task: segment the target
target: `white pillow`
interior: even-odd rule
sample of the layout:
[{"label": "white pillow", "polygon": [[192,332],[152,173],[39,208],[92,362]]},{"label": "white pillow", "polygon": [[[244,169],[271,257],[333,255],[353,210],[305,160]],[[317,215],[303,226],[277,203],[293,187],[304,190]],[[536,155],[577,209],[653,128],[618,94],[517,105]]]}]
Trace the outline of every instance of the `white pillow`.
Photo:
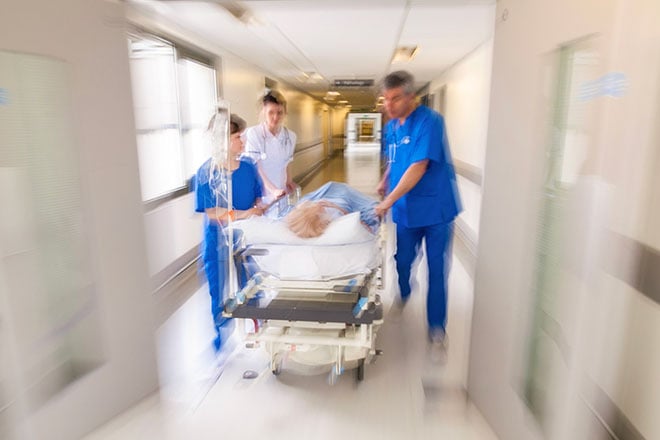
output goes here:
[{"label": "white pillow", "polygon": [[245,243],[249,245],[254,244],[281,244],[292,243],[301,239],[294,234],[288,227],[284,221],[271,219],[264,216],[256,216],[251,218],[235,221],[233,224],[235,228],[243,231]]},{"label": "white pillow", "polygon": [[329,245],[336,245],[357,243],[367,241],[373,239],[373,234],[361,223],[359,211],[342,216],[332,221],[321,236],[306,240],[308,244]]},{"label": "white pillow", "polygon": [[360,221],[360,212],[355,212],[340,217],[332,221],[321,236],[307,239],[298,237],[291,231],[283,220],[275,220],[260,216],[234,222],[234,227],[243,231],[246,244],[281,244],[336,245],[357,243],[372,240],[374,236]]}]

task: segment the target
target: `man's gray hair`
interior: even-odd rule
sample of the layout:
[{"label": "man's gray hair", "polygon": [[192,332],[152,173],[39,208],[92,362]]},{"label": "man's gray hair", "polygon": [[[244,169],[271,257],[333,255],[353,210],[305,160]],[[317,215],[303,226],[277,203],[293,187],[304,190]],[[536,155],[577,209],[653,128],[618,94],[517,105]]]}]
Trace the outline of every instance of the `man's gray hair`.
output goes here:
[{"label": "man's gray hair", "polygon": [[414,93],[413,82],[414,84],[414,78],[412,74],[406,71],[400,70],[391,73],[384,77],[381,82],[381,90],[383,91],[395,88],[403,87],[405,93],[410,94]]}]

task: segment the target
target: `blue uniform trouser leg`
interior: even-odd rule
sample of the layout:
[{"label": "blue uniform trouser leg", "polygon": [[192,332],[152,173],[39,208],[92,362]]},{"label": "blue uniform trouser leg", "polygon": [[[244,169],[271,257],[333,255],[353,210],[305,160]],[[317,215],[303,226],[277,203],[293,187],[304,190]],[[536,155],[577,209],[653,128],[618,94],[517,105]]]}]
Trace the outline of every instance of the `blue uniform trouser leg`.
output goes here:
[{"label": "blue uniform trouser leg", "polygon": [[397,224],[397,235],[395,259],[401,298],[403,302],[407,301],[410,295],[411,291],[410,277],[412,264],[417,254],[421,240],[423,236],[423,228],[407,228]]},{"label": "blue uniform trouser leg", "polygon": [[[213,344],[218,351],[222,343],[223,337],[227,338],[233,328],[231,318],[226,318],[222,316],[226,296],[229,266],[228,265],[228,248],[227,244],[222,242],[218,245],[217,254],[209,254],[204,257],[204,268],[209,287],[209,291],[211,302],[211,312],[216,332],[216,337]],[[254,260],[248,257],[248,268],[240,267],[239,262],[235,262],[236,266],[237,280],[239,289],[245,286],[250,275],[249,271],[254,265]],[[239,231],[234,231],[234,244],[237,245],[240,237]]]},{"label": "blue uniform trouser leg", "polygon": [[209,292],[211,303],[211,312],[216,332],[216,336],[214,340],[214,348],[219,351],[222,341],[219,328],[222,324],[223,319],[221,315],[223,306],[224,290],[227,270],[226,269],[226,261],[216,258],[207,260],[204,263],[205,272],[209,288]]},{"label": "blue uniform trouser leg", "polygon": [[452,258],[451,251],[453,222],[448,224],[441,224],[429,226],[425,228],[426,251],[427,257],[429,278],[427,300],[427,316],[429,331],[433,332],[436,329],[440,329],[444,332],[447,319],[447,306],[448,276]]}]

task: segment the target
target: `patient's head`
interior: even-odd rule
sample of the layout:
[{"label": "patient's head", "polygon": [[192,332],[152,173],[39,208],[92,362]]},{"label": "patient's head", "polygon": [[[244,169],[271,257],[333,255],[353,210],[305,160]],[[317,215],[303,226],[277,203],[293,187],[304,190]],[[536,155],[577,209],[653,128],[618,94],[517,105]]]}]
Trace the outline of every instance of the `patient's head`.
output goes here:
[{"label": "patient's head", "polygon": [[305,201],[294,208],[285,218],[286,223],[291,231],[301,238],[312,238],[322,235],[331,221],[331,216],[326,212],[325,205],[319,202]]}]

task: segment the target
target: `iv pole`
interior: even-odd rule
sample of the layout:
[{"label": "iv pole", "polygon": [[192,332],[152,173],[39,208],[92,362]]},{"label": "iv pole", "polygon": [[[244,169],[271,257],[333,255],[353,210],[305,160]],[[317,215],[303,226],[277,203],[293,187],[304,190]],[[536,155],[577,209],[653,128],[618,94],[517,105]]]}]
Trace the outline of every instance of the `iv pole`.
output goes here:
[{"label": "iv pole", "polygon": [[[216,206],[220,206],[220,200],[222,196],[221,187],[226,186],[227,216],[226,234],[227,238],[228,266],[227,265],[228,275],[229,297],[233,298],[237,291],[237,275],[234,269],[234,244],[233,215],[230,214],[233,210],[233,196],[232,171],[229,165],[230,157],[230,103],[224,100],[220,100],[215,108],[217,108],[213,128],[213,154],[216,170],[218,168],[220,184],[215,190],[216,202]],[[221,164],[225,164],[224,168]]]}]

